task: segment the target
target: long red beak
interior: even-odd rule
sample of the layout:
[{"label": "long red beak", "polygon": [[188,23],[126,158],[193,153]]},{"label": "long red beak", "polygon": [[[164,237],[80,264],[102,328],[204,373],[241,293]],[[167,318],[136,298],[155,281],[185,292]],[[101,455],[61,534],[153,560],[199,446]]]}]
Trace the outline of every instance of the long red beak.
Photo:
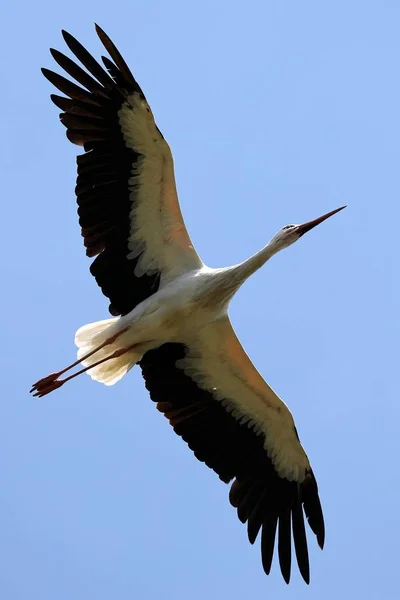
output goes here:
[{"label": "long red beak", "polygon": [[300,235],[300,236],[307,232],[327,219],[345,208],[346,208],[346,205],[341,207],[327,213],[313,220],[307,222],[298,226],[298,231]]}]

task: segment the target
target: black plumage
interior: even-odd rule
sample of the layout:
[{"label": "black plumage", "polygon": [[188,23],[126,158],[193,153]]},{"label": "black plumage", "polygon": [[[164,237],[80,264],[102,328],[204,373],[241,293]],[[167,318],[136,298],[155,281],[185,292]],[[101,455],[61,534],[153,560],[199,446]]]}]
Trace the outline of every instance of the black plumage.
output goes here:
[{"label": "black plumage", "polygon": [[123,315],[129,313],[137,304],[158,290],[160,273],[144,274],[137,278],[134,272],[141,255],[128,259],[132,209],[135,200],[133,192],[128,189],[128,181],[140,156],[125,145],[118,119],[118,111],[130,93],[138,93],[145,99],[141,90],[121,56],[104,32],[97,26],[98,35],[114,60],[115,64],[107,58],[106,63],[111,75],[100,65],[78,41],[65,31],[63,35],[68,46],[90,75],[72,60],[57,50],[51,50],[52,55],[58,64],[83,87],[79,86],[53,71],[41,69],[46,78],[68,98],[53,94],[50,99],[63,111],[59,118],[67,130],[67,137],[71,142],[83,146],[85,153],[77,158],[78,174],[76,189],[79,219],[87,255],[96,258],[89,269],[105,295],[110,299],[110,311],[112,315]]},{"label": "black plumage", "polygon": [[261,543],[262,563],[266,574],[270,572],[277,529],[278,525],[278,552],[281,571],[285,581],[289,583],[291,567],[291,532],[292,530],[298,565],[304,580],[309,583],[309,562],[303,515],[303,504],[311,528],[317,536],[319,546],[324,547],[324,522],[315,479],[311,469],[302,483],[287,480],[278,475],[264,447],[265,437],[235,419],[211,393],[200,388],[192,379],[176,366],[176,362],[185,357],[185,345],[169,343],[146,353],[140,363],[147,388],[153,401],[157,402],[158,409],[168,418],[176,433],[183,438],[199,460],[206,463],[226,483],[233,481],[230,493],[230,502],[237,510],[239,519],[244,523],[248,521],[248,538],[253,544],[262,529]]}]

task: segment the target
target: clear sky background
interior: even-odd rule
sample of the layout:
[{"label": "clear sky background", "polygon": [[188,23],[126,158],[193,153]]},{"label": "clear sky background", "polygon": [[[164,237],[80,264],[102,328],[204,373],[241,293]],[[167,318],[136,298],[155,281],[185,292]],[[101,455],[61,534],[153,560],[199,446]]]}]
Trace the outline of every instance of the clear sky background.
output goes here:
[{"label": "clear sky background", "polygon": [[[400,4],[397,0],[273,1],[115,0],[109,3],[71,0],[63,4],[41,1],[4,4],[1,9],[1,250],[0,539],[0,596],[5,600],[201,599],[286,598],[313,600],[347,598],[394,600],[399,598],[399,414],[399,276]],[[75,357],[74,332],[82,324],[107,317],[107,303],[89,274],[77,220],[74,193],[76,147],[68,144],[56,110],[48,98],[53,88],[40,74],[40,66],[54,67],[47,48],[66,50],[59,29],[66,28],[99,57],[101,48],[92,26],[96,19],[119,47],[144,90],[175,157],[178,188],[187,225],[202,258],[210,266],[232,265],[259,249],[283,224],[304,221],[346,203],[349,207],[274,259],[242,288],[232,304],[231,316],[241,341],[265,378],[290,406],[319,483],[327,527],[326,548],[321,552],[310,534],[311,585],[307,588],[294,567],[290,587],[282,581],[276,559],[269,579],[262,572],[259,545],[249,546],[245,530],[228,501],[228,487],[195,458],[148,398],[138,368],[111,389],[83,377],[40,401],[27,394],[32,382],[70,362]]]}]

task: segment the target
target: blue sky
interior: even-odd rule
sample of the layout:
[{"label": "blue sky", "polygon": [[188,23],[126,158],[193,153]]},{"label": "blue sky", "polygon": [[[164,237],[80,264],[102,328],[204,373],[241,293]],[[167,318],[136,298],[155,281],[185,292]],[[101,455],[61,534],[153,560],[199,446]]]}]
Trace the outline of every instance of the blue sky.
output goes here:
[{"label": "blue sky", "polygon": [[[176,600],[260,598],[333,599],[337,597],[392,600],[398,597],[399,475],[399,280],[398,273],[399,207],[400,5],[397,1],[273,2],[269,0],[187,2],[183,0],[114,2],[102,7],[98,2],[70,0],[67,5],[40,1],[3,6],[1,49],[1,169],[2,173],[1,298],[2,338],[0,416],[0,595],[7,600],[172,598]],[[74,358],[73,332],[82,324],[107,317],[107,303],[89,275],[78,228],[74,196],[76,147],[68,144],[48,96],[52,90],[38,68],[53,65],[47,47],[65,48],[59,30],[65,27],[98,56],[101,49],[92,25],[96,19],[119,47],[148,97],[159,125],[173,149],[180,198],[188,228],[203,260],[213,267],[233,264],[261,248],[283,224],[306,220],[346,203],[349,207],[274,259],[242,288],[232,303],[231,318],[244,346],[268,382],[290,406],[319,483],[327,529],[326,547],[322,553],[310,536],[311,586],[304,585],[295,568],[289,588],[282,581],[276,560],[269,579],[262,572],[258,542],[253,548],[228,501],[228,488],[194,458],[149,399],[137,369],[112,389],[83,377],[40,401],[27,394],[32,382]]]}]

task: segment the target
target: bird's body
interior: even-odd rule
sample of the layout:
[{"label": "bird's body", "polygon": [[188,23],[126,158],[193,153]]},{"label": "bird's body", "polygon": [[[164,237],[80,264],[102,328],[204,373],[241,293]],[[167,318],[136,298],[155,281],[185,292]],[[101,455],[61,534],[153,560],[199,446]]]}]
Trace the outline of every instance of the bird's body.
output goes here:
[{"label": "bird's body", "polygon": [[[81,87],[45,68],[44,75],[68,97],[52,96],[53,102],[65,112],[60,115],[70,141],[83,146],[86,152],[78,157],[78,177],[76,189],[79,219],[87,255],[95,258],[90,269],[104,293],[109,299],[112,318],[84,326],[77,331],[78,360],[68,367],[37,382],[31,390],[38,396],[46,395],[85,370],[95,379],[109,385],[116,383],[134,365],[139,364],[151,397],[179,435],[187,442],[197,458],[213,469],[224,483],[232,482],[230,501],[238,510],[239,520],[248,523],[248,538],[253,544],[260,530],[263,569],[269,574],[277,530],[279,562],[284,579],[289,583],[291,564],[291,542],[292,534],[299,569],[305,581],[309,580],[308,554],[303,512],[322,549],[325,532],[317,485],[309,460],[301,444],[289,409],[262,378],[244,351],[232,328],[228,315],[229,301],[245,280],[273,256],[341,208],[301,225],[289,225],[280,230],[263,249],[242,263],[228,268],[212,269],[203,264],[188,235],[180,210],[175,183],[172,154],[157,126],[143,93],[115,46],[98,26],[98,35],[113,60],[103,57],[106,70],[70,34],[63,32],[66,43],[87,71],[56,50],[51,50],[55,60]],[[59,377],[81,362],[83,370],[63,379]]]},{"label": "bird's body", "polygon": [[[82,348],[81,355],[89,351],[91,347],[101,344],[108,338],[118,336],[113,346],[107,348],[105,355],[118,348],[135,346],[135,350],[127,357],[121,358],[127,369],[139,362],[146,351],[160,346],[164,343],[184,342],[189,340],[197,331],[227,315],[229,302],[228,293],[232,293],[230,277],[231,269],[214,269],[204,266],[197,270],[186,273],[168,281],[153,294],[141,302],[129,313],[120,317],[85,326],[76,333],[76,344]],[[115,375],[113,371],[106,377],[103,369],[107,369],[107,364],[87,371],[92,377],[109,385],[113,384],[125,374],[126,370]],[[99,358],[97,354],[88,361],[83,363],[87,366]],[[89,331],[90,347],[85,343]],[[98,335],[95,328],[98,324]]]},{"label": "bird's body", "polygon": [[[187,273],[168,283],[125,316],[84,326],[76,333],[76,341],[82,356],[112,337],[115,341],[82,362],[86,367],[122,348],[133,348],[111,363],[106,362],[87,371],[93,378],[108,385],[114,384],[134,365],[139,363],[145,353],[168,343],[183,343],[190,350],[180,364],[183,372],[189,372],[199,386],[206,390],[214,390],[214,397],[223,402],[229,397],[224,386],[237,386],[233,373],[234,366],[233,355],[229,361],[229,354],[235,345],[228,316],[229,301],[236,289],[241,277],[236,277],[242,270],[240,265],[231,268],[213,269],[205,266],[194,272]],[[258,433],[265,435],[268,431],[268,441],[265,446],[268,453],[276,464],[276,468],[289,480],[303,480],[310,466],[308,459],[297,437],[292,416],[286,405],[268,388],[269,394],[265,393],[267,389],[264,381],[251,364],[250,378],[243,381],[245,385],[253,388],[255,399],[254,405],[247,404],[245,412],[239,403],[232,402],[232,409],[241,414],[241,418]],[[242,380],[246,374],[241,364],[241,371],[234,375]],[[274,438],[286,438],[285,444],[274,443]],[[220,371],[224,364],[229,366],[227,374]],[[113,364],[111,370],[106,369],[109,364]]]}]

